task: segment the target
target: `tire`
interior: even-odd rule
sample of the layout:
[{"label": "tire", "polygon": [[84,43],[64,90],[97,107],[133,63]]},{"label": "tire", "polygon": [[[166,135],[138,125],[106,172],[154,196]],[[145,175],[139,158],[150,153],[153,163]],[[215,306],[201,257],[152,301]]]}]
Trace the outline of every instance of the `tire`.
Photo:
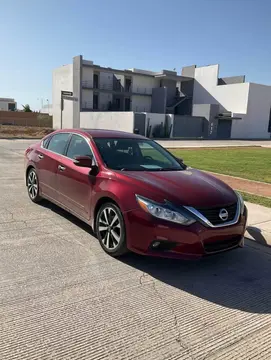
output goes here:
[{"label": "tire", "polygon": [[126,241],[126,236],[125,225],[123,217],[119,207],[114,204],[110,202],[102,205],[97,214],[95,221],[95,226],[96,234],[101,246],[106,253],[114,257],[117,257],[123,255],[128,252]]},{"label": "tire", "polygon": [[31,201],[35,203],[37,203],[41,201],[42,199],[40,195],[39,194],[39,182],[37,174],[35,169],[33,168],[32,168],[28,171],[27,176],[27,187],[28,195]]}]

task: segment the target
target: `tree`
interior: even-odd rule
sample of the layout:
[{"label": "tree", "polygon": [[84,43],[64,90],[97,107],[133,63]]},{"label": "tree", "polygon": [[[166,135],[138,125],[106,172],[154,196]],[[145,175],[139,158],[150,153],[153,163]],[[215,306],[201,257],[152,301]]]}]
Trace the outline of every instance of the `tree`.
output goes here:
[{"label": "tree", "polygon": [[32,112],[32,111],[29,104],[25,104],[27,105],[22,105],[24,109],[24,112]]}]

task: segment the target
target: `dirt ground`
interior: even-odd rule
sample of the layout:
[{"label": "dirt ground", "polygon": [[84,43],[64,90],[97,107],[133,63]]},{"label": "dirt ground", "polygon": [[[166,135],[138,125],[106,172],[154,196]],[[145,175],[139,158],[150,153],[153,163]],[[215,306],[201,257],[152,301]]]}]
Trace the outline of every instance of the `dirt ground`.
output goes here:
[{"label": "dirt ground", "polygon": [[0,138],[41,138],[53,131],[53,129],[44,127],[28,127],[22,126],[4,125],[0,125]]}]

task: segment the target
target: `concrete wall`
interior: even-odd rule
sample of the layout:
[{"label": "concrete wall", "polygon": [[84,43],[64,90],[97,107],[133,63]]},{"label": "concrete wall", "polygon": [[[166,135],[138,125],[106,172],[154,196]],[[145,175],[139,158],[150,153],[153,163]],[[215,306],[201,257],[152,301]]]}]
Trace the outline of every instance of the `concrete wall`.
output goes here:
[{"label": "concrete wall", "polygon": [[150,96],[133,95],[131,98],[131,110],[137,112],[150,112],[151,110],[152,101],[152,97]]},{"label": "concrete wall", "polygon": [[114,74],[109,72],[100,72],[99,76],[100,88],[100,89],[111,90],[113,89],[113,80]]},{"label": "concrete wall", "polygon": [[[81,83],[82,85],[82,56],[77,56],[73,58],[73,96],[77,98],[77,99],[78,100],[73,102],[73,127],[77,129],[80,125],[80,116],[81,106],[82,88]],[[69,101],[70,100],[65,100],[65,102]]]},{"label": "concrete wall", "polygon": [[0,101],[0,110],[4,111],[8,111],[8,102],[6,101]]},{"label": "concrete wall", "polygon": [[153,131],[156,125],[160,125],[160,124],[165,122],[165,114],[150,113],[146,113],[146,132],[147,130],[147,126],[150,125],[152,126],[151,132],[150,136],[153,136]]},{"label": "concrete wall", "polygon": [[173,124],[172,137],[179,137],[196,138],[200,138],[204,136],[204,131],[205,123],[206,119],[202,117],[182,116],[176,115],[175,114]]},{"label": "concrete wall", "polygon": [[[73,91],[73,64],[69,64],[56,69],[53,72],[53,88],[52,92],[53,112],[53,128],[58,129],[60,128],[61,100],[61,90]],[[73,102],[71,101],[64,100],[63,121],[63,128],[73,128]]]},{"label": "concrete wall", "polygon": [[105,111],[108,110],[109,103],[110,101],[112,105],[112,101],[113,97],[112,94],[105,92],[100,92],[99,95],[99,110]]},{"label": "concrete wall", "polygon": [[133,133],[134,127],[134,112],[80,112],[80,128],[104,129],[117,130]]},{"label": "concrete wall", "polygon": [[126,77],[122,74],[113,74],[113,80],[112,78],[114,89],[116,89],[118,90],[119,85],[122,88],[124,88],[125,78]]},{"label": "concrete wall", "polygon": [[192,65],[190,66],[186,66],[182,68],[181,76],[182,74],[182,76],[186,76],[189,77],[194,78],[195,73],[196,65]]},{"label": "concrete wall", "polygon": [[157,88],[153,88],[151,102],[151,112],[165,114],[166,112],[167,93],[167,89],[163,87],[159,87]]},{"label": "concrete wall", "polygon": [[270,138],[270,133],[268,133],[268,129],[269,117],[271,105],[271,87],[254,83],[250,83],[249,90],[248,103],[247,114],[242,117],[242,120],[237,120],[233,121],[232,127],[231,138],[237,138],[266,139]]},{"label": "concrete wall", "polygon": [[146,118],[146,114],[144,113],[134,113],[134,130],[137,129],[137,133],[143,136],[146,136],[147,134]]},{"label": "concrete wall", "polygon": [[216,65],[201,67],[195,69],[195,76],[193,96],[193,104],[219,104],[220,108],[220,111],[228,111],[245,114],[247,110],[248,95],[249,87],[249,83],[231,84],[232,85],[217,86],[218,80],[218,75],[219,67],[220,66]]},{"label": "concrete wall", "polygon": [[165,79],[163,80],[162,81],[162,86],[167,88],[167,106],[172,106],[176,101],[176,85],[177,87],[176,81]]},{"label": "concrete wall", "polygon": [[134,75],[132,77],[132,89],[133,93],[141,93],[152,94],[152,89],[155,87],[159,87],[159,80],[153,77],[148,76]]},{"label": "concrete wall", "polygon": [[194,104],[193,107],[192,112],[192,116],[201,117],[205,119],[203,135],[204,138],[216,139],[218,122],[216,118],[214,118],[218,115],[219,109],[219,105],[217,104]]},{"label": "concrete wall", "polygon": [[83,66],[82,69],[82,81],[87,83],[88,86],[91,87],[93,86],[93,68],[85,66]]},{"label": "concrete wall", "polygon": [[218,80],[218,85],[237,84],[240,83],[244,83],[245,81],[245,76],[243,75],[240,76],[236,76],[220,78]]},{"label": "concrete wall", "polygon": [[87,89],[82,89],[81,105],[81,109],[92,109],[93,107],[93,90]]}]

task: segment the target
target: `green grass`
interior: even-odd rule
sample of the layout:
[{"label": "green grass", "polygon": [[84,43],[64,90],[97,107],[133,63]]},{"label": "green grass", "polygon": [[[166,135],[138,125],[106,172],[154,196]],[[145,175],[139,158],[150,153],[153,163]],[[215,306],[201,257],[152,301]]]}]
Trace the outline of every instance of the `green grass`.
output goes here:
[{"label": "green grass", "polygon": [[271,149],[258,147],[243,148],[239,147],[240,148],[214,148],[208,149],[204,148],[190,149],[171,149],[170,151],[176,156],[183,159],[185,164],[189,165],[189,166],[204,170],[243,178],[253,180],[271,183]]},{"label": "green grass", "polygon": [[251,194],[239,191],[238,191],[243,197],[245,201],[261,205],[267,207],[271,208],[271,198],[268,198]]}]

